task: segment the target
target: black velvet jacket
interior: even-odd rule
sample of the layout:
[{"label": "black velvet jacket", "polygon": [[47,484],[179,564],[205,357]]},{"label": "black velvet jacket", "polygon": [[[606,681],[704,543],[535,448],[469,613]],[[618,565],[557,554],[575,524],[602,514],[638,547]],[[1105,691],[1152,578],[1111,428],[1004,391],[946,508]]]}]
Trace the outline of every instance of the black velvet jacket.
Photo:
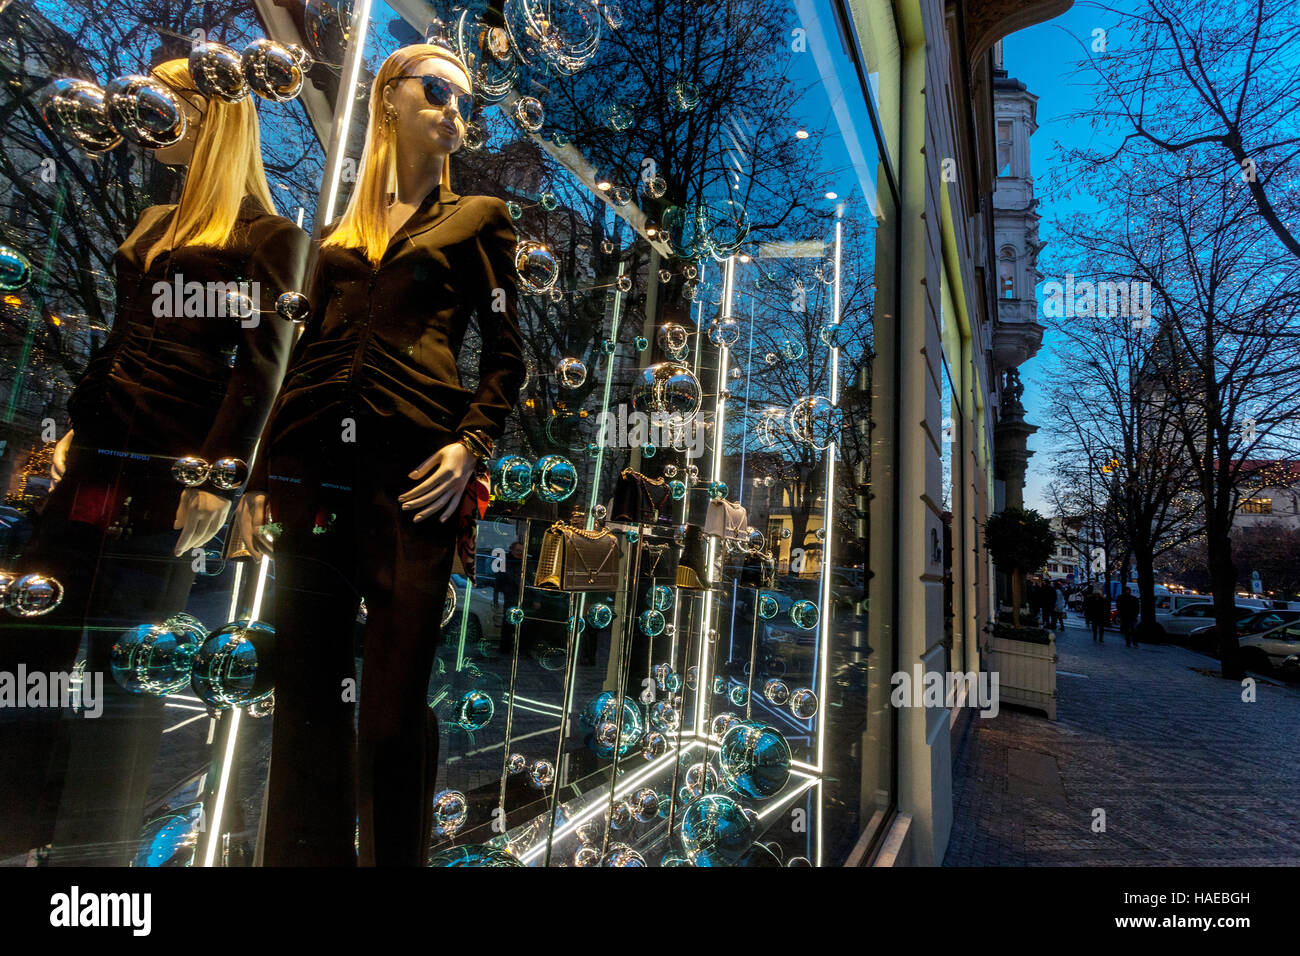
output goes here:
[{"label": "black velvet jacket", "polygon": [[[254,198],[245,197],[231,246],[222,250],[187,245],[156,257],[148,271],[142,267],[147,250],[173,223],[176,205],[149,207],[115,256],[117,302],[113,327],[104,345],[94,355],[69,400],[70,422],[79,444],[121,453],[151,456],[163,460],[194,454],[210,462],[228,456],[249,460],[277,391],[292,347],[292,325],[273,311],[280,293],[298,288],[309,242],[308,235],[288,220],[267,212]],[[254,319],[214,312],[212,306],[239,282],[259,312]]]},{"label": "black velvet jacket", "polygon": [[[516,233],[503,201],[489,197],[462,197],[436,187],[395,235],[376,269],[357,248],[324,248],[310,297],[312,316],[294,351],[285,382],[268,421],[248,489],[266,491],[268,461],[273,455],[324,456],[343,448],[344,419],[359,414],[357,429],[370,429],[371,447],[389,447],[408,470],[426,458],[451,435],[473,429],[497,440],[524,382],[525,366],[517,312]],[[477,314],[481,342],[477,391],[461,386],[457,360],[472,314]]]}]

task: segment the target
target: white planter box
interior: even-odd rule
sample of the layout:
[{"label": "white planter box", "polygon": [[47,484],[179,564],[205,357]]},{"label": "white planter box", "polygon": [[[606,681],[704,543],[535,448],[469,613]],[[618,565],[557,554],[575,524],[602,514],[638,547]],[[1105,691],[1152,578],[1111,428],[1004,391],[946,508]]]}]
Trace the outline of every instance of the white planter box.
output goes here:
[{"label": "white planter box", "polygon": [[1043,711],[1049,719],[1056,720],[1056,676],[1057,656],[1054,633],[1048,631],[1049,643],[1041,644],[990,636],[988,647],[987,669],[999,674],[999,693],[1001,701]]}]

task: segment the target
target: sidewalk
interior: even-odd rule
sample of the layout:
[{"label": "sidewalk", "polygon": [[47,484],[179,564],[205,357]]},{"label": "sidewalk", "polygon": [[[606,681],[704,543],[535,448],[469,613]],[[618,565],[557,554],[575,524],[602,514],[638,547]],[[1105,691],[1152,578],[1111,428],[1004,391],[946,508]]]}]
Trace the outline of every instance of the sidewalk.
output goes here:
[{"label": "sidewalk", "polygon": [[[1127,648],[1118,632],[1108,632],[1104,645],[1095,644],[1075,614],[1058,636],[1058,722],[1052,723],[1036,713],[1005,708],[996,719],[970,719],[953,771],[954,821],[945,866],[1225,865],[1229,866],[1300,865],[1300,688],[1256,676],[1256,702],[1244,704],[1240,685],[1192,669],[1217,670],[1217,661],[1171,644]],[[1094,809],[1105,811],[1105,832],[1093,832]]]}]

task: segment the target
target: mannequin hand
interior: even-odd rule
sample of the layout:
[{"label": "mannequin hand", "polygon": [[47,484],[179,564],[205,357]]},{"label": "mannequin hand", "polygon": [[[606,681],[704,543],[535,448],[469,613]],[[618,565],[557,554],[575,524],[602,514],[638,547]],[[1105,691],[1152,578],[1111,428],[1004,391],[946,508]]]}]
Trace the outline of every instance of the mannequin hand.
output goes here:
[{"label": "mannequin hand", "polygon": [[66,469],[67,455],[75,433],[70,429],[59,439],[54,448],[50,472],[52,482],[51,487],[57,484],[62,478]]},{"label": "mannequin hand", "polygon": [[455,514],[467,485],[474,472],[476,459],[461,442],[453,442],[438,450],[409,475],[412,479],[425,478],[398,498],[404,511],[421,509],[413,519],[417,523],[436,513],[444,522]]},{"label": "mannequin hand", "polygon": [[179,558],[192,548],[201,546],[211,539],[221,529],[232,506],[229,500],[200,489],[188,488],[182,492],[173,527],[181,531],[174,553]]},{"label": "mannequin hand", "polygon": [[236,509],[231,532],[252,554],[255,560],[272,555],[272,548],[267,539],[257,533],[258,529],[267,523],[267,494],[259,492],[244,494]]}]

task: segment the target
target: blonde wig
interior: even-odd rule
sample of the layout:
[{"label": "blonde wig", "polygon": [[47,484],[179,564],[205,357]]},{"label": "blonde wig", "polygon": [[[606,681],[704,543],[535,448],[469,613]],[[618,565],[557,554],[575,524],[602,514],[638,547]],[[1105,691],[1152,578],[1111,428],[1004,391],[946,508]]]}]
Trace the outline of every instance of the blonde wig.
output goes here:
[{"label": "blonde wig", "polygon": [[[397,49],[384,61],[372,84],[367,134],[354,190],[336,228],[322,245],[360,249],[372,265],[378,265],[389,245],[388,198],[396,190],[396,129],[386,118],[383,91],[393,79],[410,74],[412,68],[424,59],[437,58],[449,61],[464,73],[467,83],[473,83],[469,72],[460,58],[444,47],[427,44],[414,44]],[[444,159],[441,179],[442,188],[450,190],[450,157]],[[455,122],[464,137],[464,119],[458,115]]]},{"label": "blonde wig", "polygon": [[237,103],[230,103],[215,97],[205,100],[197,90],[185,59],[166,60],[150,72],[192,105],[205,104],[189,168],[181,194],[173,227],[147,251],[144,267],[149,267],[158,255],[183,245],[196,245],[224,248],[230,246],[242,201],[247,194],[253,196],[272,214],[275,210],[262,161],[258,119],[252,95]]}]

